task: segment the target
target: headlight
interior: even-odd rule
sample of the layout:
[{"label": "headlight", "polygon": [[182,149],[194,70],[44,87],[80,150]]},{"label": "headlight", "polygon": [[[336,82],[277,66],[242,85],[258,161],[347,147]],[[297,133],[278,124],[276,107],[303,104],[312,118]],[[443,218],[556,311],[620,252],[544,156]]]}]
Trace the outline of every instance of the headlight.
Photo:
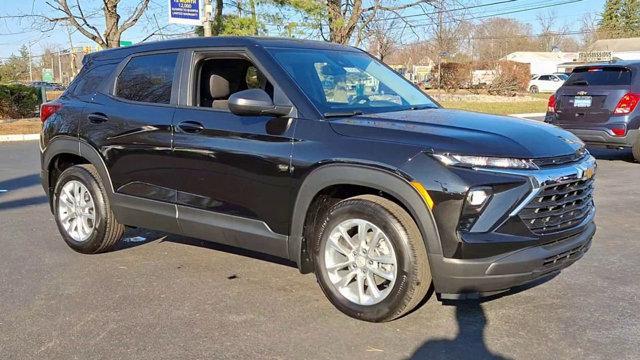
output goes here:
[{"label": "headlight", "polygon": [[476,156],[459,155],[446,153],[444,154],[433,154],[433,156],[445,165],[453,166],[474,167],[495,168],[518,169],[539,169],[531,160],[523,159]]}]

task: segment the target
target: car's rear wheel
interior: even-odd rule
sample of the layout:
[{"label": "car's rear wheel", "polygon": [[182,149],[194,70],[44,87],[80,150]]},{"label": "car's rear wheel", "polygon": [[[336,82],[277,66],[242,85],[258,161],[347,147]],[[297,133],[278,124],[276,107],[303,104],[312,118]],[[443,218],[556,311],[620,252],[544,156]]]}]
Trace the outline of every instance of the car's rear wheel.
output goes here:
[{"label": "car's rear wheel", "polygon": [[76,165],[68,168],[58,177],[54,191],[54,214],[58,228],[66,243],[75,250],[82,253],[97,253],[107,251],[121,238],[124,231],[124,226],[118,223],[111,210],[106,192],[95,168],[91,165]]},{"label": "car's rear wheel", "polygon": [[431,283],[431,277],[424,242],[416,224],[408,213],[396,203],[387,199],[371,195],[362,195],[338,202],[328,212],[319,230],[314,243],[313,252],[316,276],[323,291],[328,298],[339,310],[352,317],[367,321],[378,322],[389,321],[401,316],[416,307],[425,297]]},{"label": "car's rear wheel", "polygon": [[634,157],[636,161],[636,162],[640,162],[640,137],[634,146],[633,145],[632,152]]},{"label": "car's rear wheel", "polygon": [[535,94],[539,93],[539,88],[536,86],[534,85],[530,87],[530,93]]}]

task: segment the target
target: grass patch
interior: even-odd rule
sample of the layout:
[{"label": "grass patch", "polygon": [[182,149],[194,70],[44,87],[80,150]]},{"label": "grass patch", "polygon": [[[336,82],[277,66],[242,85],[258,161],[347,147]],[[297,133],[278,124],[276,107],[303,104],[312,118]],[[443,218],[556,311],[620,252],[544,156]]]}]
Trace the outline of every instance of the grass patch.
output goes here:
[{"label": "grass patch", "polygon": [[504,102],[440,102],[445,108],[456,109],[501,115],[528,113],[542,113],[546,112],[547,102],[546,100],[541,100],[539,101]]},{"label": "grass patch", "polygon": [[37,119],[24,119],[12,121],[0,122],[0,135],[28,134],[40,133],[41,128],[41,124],[40,120],[36,118]]}]

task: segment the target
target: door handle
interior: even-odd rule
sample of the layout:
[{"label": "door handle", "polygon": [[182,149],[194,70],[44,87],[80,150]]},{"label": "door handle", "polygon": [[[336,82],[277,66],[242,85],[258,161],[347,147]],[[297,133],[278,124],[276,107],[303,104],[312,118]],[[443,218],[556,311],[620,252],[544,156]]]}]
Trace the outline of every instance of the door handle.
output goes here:
[{"label": "door handle", "polygon": [[197,133],[205,129],[205,128],[201,123],[193,121],[183,121],[178,124],[178,127],[185,132],[190,133]]},{"label": "door handle", "polygon": [[109,118],[106,114],[102,113],[92,113],[87,116],[87,119],[91,122],[96,124],[108,121],[110,119]]}]

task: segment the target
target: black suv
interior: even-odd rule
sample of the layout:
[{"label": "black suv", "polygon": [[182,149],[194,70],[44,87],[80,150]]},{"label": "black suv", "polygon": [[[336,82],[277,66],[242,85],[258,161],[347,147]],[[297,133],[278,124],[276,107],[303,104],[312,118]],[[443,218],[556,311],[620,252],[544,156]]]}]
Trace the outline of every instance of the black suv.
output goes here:
[{"label": "black suv", "polygon": [[549,100],[548,111],[546,115],[546,121],[566,129],[576,135],[588,145],[618,149],[631,149],[636,160],[640,162],[640,100],[640,61],[613,61],[607,63],[587,65],[575,68],[567,80]]},{"label": "black suv", "polygon": [[592,192],[596,162],[575,135],[545,123],[445,109],[385,65],[358,49],[322,42],[234,37],[181,39],[105,51],[87,56],[81,73],[60,99],[42,106],[42,182],[62,236],[70,247],[85,254],[109,250],[121,237],[126,226],[141,227],[228,244],[293,260],[303,273],[314,272],[324,293],[337,308],[353,317],[369,321],[387,321],[405,314],[426,298],[431,285],[440,299],[456,299],[491,294],[553,275],[580,258],[589,247],[595,231]]}]

